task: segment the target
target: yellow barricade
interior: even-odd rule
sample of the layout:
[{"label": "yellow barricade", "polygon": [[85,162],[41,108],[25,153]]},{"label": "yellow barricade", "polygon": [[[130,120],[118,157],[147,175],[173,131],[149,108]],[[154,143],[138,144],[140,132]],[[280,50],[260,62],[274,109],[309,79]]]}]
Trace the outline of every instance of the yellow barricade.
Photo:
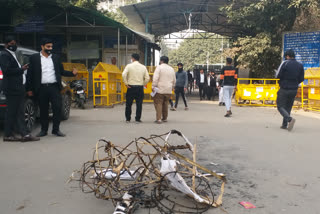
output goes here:
[{"label": "yellow barricade", "polygon": [[113,106],[114,104],[123,103],[123,92],[122,73],[117,66],[100,62],[92,72],[93,78],[93,99],[94,107],[99,106]]},{"label": "yellow barricade", "polygon": [[62,79],[68,83],[69,83],[74,80],[82,80],[85,82],[84,87],[87,98],[88,98],[89,94],[89,73],[85,65],[84,64],[76,63],[62,63],[64,68],[64,70],[68,71],[72,71],[74,67],[75,68],[78,70],[78,73],[76,77],[62,77]]},{"label": "yellow barricade", "polygon": [[[144,98],[143,102],[153,102],[153,100],[151,96],[152,88],[152,81],[153,73],[149,73],[150,79],[148,83],[144,86]],[[122,100],[126,101],[126,97],[127,89],[125,85],[123,84],[122,88],[123,94],[124,99]]]},{"label": "yellow barricade", "polygon": [[320,77],[316,78],[310,78],[306,79],[308,80],[307,88],[308,87],[307,109],[310,110],[316,111],[320,111]]},{"label": "yellow barricade", "polygon": [[313,78],[320,78],[320,68],[308,68],[305,72],[305,77],[306,79]]},{"label": "yellow barricade", "polygon": [[265,79],[245,78],[239,78],[238,81],[236,94],[235,99],[236,97],[236,104],[242,106],[276,106],[277,93],[279,89],[278,79]]}]

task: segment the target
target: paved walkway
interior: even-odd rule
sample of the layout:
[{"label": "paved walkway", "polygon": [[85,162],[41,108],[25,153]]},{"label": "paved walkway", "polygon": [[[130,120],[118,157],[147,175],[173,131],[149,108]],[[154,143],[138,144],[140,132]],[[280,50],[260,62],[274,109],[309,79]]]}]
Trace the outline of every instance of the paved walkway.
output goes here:
[{"label": "paved walkway", "polygon": [[[216,102],[200,101],[193,100],[190,104],[190,111],[184,111],[181,102],[177,112],[169,112],[169,122],[161,125],[154,124],[155,116],[153,104],[144,104],[143,109],[143,124],[125,123],[124,114],[124,105],[120,105],[110,109],[100,108],[92,108],[84,110],[72,109],[71,116],[69,120],[62,123],[61,129],[67,134],[67,138],[57,138],[49,135],[38,142],[26,143],[14,143],[0,142],[0,213],[9,214],[13,213],[36,214],[69,214],[112,213],[113,209],[111,202],[96,199],[92,194],[83,194],[78,187],[77,183],[69,184],[65,183],[73,170],[80,168],[82,163],[91,159],[93,149],[97,140],[103,137],[110,139],[113,143],[126,144],[135,137],[166,133],[172,129],[180,130],[193,142],[197,141],[199,151],[197,156],[199,163],[211,169],[227,174],[228,181],[225,194],[223,207],[228,213],[239,214],[245,213],[272,214],[286,213],[291,214],[299,214],[303,213],[314,214],[319,213],[320,208],[319,199],[320,185],[319,156],[320,144],[320,114],[308,112],[294,112],[293,114],[297,121],[295,129],[290,133],[279,128],[281,124],[281,118],[278,112],[273,108],[233,107],[233,118],[224,118],[225,108],[218,106]],[[241,201],[249,201],[258,207],[253,210],[247,211],[237,203]],[[206,213],[222,214],[221,209],[212,209]],[[148,210],[140,209],[137,214],[148,213]],[[39,130],[38,126],[35,133]]]}]

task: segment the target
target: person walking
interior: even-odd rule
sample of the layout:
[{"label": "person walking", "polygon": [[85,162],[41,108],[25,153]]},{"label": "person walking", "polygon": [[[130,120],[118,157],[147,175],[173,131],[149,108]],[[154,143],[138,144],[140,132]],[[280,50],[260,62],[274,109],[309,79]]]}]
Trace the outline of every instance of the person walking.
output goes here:
[{"label": "person walking", "polygon": [[171,97],[172,91],[176,83],[176,76],[174,70],[171,66],[168,65],[169,59],[167,56],[162,56],[160,59],[160,64],[156,69],[154,73],[152,86],[154,92],[157,92],[155,96],[154,97],[154,104],[156,112],[156,119],[155,123],[161,124],[163,122],[167,122],[168,114],[168,107],[169,101]]},{"label": "person walking", "polygon": [[223,82],[223,97],[227,111],[225,117],[230,117],[232,114],[231,107],[232,99],[232,95],[235,88],[236,83],[237,85],[238,71],[232,65],[232,58],[228,58],[230,57],[226,58],[226,66],[223,67],[221,71],[220,80],[220,84],[221,86]]},{"label": "person walking", "polygon": [[208,100],[211,100],[212,97],[212,100],[214,100],[216,92],[216,77],[214,72],[212,71],[210,71],[209,75],[208,73],[207,82],[207,96]]},{"label": "person walking", "polygon": [[[11,36],[5,37],[5,49],[1,52],[0,59],[0,66],[2,70],[3,74],[3,90],[6,97],[7,106],[7,110],[5,118],[4,129],[4,134],[3,141],[19,141],[23,142],[30,141],[36,141],[40,140],[40,138],[32,136],[27,129],[25,122],[24,108],[24,104],[26,94],[25,87],[25,72],[28,68],[28,64],[21,66],[17,58],[15,53],[17,49],[17,46],[15,38]],[[17,132],[21,135],[21,138],[16,137],[14,134],[15,127]]]},{"label": "person walking", "polygon": [[59,137],[65,137],[66,135],[60,131],[60,127],[62,104],[62,99],[60,91],[62,90],[61,76],[65,76],[72,77],[77,75],[77,69],[73,67],[73,71],[65,71],[58,55],[52,53],[53,45],[53,40],[44,37],[41,41],[41,49],[40,53],[33,54],[30,58],[30,63],[29,68],[27,74],[27,82],[26,86],[28,95],[31,96],[35,96],[35,97],[39,103],[40,112],[40,116],[41,130],[36,137],[41,137],[46,136],[48,131],[49,125],[49,104],[50,102],[53,114],[53,121],[52,134]]},{"label": "person walking", "polygon": [[205,70],[201,69],[199,74],[197,76],[197,84],[199,89],[199,93],[200,99],[201,100],[205,99],[205,90],[207,82],[207,78],[205,74],[204,75],[204,71]]},{"label": "person walking", "polygon": [[277,94],[277,108],[283,118],[282,126],[280,128],[289,130],[290,132],[293,128],[296,120],[291,117],[291,112],[295,97],[296,97],[298,88],[300,83],[304,81],[304,70],[303,65],[296,60],[294,51],[290,49],[285,52],[285,56],[286,60],[281,64],[277,72],[276,76],[279,80],[280,89]]},{"label": "person walking", "polygon": [[188,82],[188,78],[187,74],[183,69],[183,64],[181,63],[179,63],[177,64],[178,68],[178,72],[176,72],[176,79],[175,92],[176,98],[175,102],[175,106],[173,109],[174,112],[177,109],[180,95],[180,93],[183,100],[185,106],[185,110],[188,110],[188,107],[185,95],[185,91],[187,90]]},{"label": "person walking", "polygon": [[148,83],[150,78],[149,75],[147,68],[139,62],[140,57],[138,54],[134,53],[133,55],[132,53],[132,63],[128,64],[124,70],[123,74],[122,75],[124,84],[125,84],[127,88],[126,99],[126,105],[125,112],[126,122],[129,123],[131,119],[132,107],[133,102],[135,99],[136,103],[136,115],[135,119],[136,123],[141,123],[142,107],[144,96],[144,86]]},{"label": "person walking", "polygon": [[192,74],[190,70],[187,71],[188,81],[188,93],[191,95],[193,87],[194,87],[194,83],[193,72]]},{"label": "person walking", "polygon": [[219,100],[219,106],[221,106],[225,105],[223,98],[223,80],[220,84],[220,79],[221,75],[218,75],[217,79],[216,84],[218,90]]}]

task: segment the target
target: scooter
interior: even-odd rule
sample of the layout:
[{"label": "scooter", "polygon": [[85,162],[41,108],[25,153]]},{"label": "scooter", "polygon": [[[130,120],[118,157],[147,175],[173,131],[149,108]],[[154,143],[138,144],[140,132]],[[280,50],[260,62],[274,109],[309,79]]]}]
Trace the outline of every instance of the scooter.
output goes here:
[{"label": "scooter", "polygon": [[73,80],[70,84],[70,88],[73,89],[74,99],[76,106],[77,106],[82,109],[85,109],[85,105],[84,105],[86,102],[86,96],[83,85],[83,80]]}]

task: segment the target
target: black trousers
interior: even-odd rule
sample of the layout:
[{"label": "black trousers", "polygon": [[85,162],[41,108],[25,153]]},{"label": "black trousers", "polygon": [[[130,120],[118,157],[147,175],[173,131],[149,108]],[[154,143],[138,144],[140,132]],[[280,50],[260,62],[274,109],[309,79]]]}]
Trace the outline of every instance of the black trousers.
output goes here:
[{"label": "black trousers", "polygon": [[199,93],[200,99],[205,98],[205,83],[199,83],[198,87],[199,85]]},{"label": "black trousers", "polygon": [[292,107],[294,103],[295,98],[297,94],[297,89],[292,90],[280,89],[277,94],[277,106],[278,110],[283,117],[283,121],[282,125],[286,127],[288,123],[291,119],[290,115],[291,113]]},{"label": "black trousers", "polygon": [[41,130],[45,132],[49,131],[48,130],[49,124],[49,102],[51,105],[53,116],[53,123],[52,132],[56,132],[60,130],[61,112],[62,104],[62,100],[60,92],[60,89],[58,84],[42,84],[39,93],[38,98],[40,110],[40,114]]},{"label": "black trousers", "polygon": [[177,108],[179,100],[180,95],[181,93],[181,96],[185,105],[186,108],[187,106],[187,104],[185,96],[184,87],[180,87],[176,86],[175,89],[176,100],[175,103],[175,108]]},{"label": "black trousers", "polygon": [[136,102],[136,115],[135,120],[138,121],[141,119],[142,111],[142,105],[144,97],[144,91],[143,86],[133,86],[130,88],[128,88],[126,95],[126,103],[125,116],[127,121],[131,120],[132,106],[134,99]]},{"label": "black trousers", "polygon": [[7,111],[5,119],[4,135],[7,137],[13,136],[13,132],[15,131],[22,136],[24,136],[28,134],[28,133],[25,122],[24,113],[24,109],[25,93],[22,94],[17,96],[15,94],[14,96],[10,95],[6,95],[7,107]]},{"label": "black trousers", "polygon": [[207,91],[207,96],[208,100],[211,100],[211,98],[214,100],[216,93],[216,91],[215,87],[208,86],[207,89],[206,93]]}]

